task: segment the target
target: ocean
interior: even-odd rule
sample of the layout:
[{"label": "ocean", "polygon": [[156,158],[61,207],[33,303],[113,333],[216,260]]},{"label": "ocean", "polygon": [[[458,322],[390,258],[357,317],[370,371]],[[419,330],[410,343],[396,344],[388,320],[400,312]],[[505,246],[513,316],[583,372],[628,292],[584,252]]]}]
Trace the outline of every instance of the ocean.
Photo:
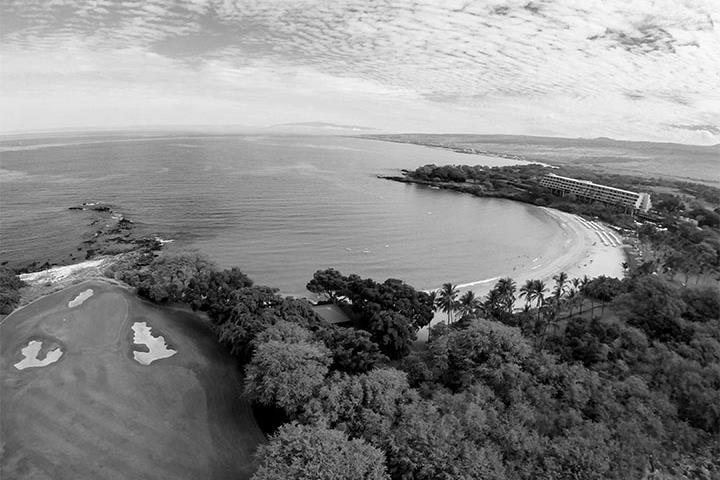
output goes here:
[{"label": "ocean", "polygon": [[0,141],[0,260],[16,265],[35,260],[51,259],[73,249],[87,230],[85,217],[67,208],[85,202],[104,202],[136,223],[141,231],[174,240],[173,248],[198,249],[222,267],[237,265],[258,283],[277,287],[285,294],[306,295],[304,286],[316,270],[330,267],[380,280],[397,277],[421,289],[437,288],[444,282],[467,284],[512,274],[518,267],[538,258],[552,258],[563,246],[564,232],[552,218],[536,207],[499,199],[488,199],[378,179],[377,175],[397,174],[400,169],[412,169],[425,164],[467,164],[506,165],[517,162],[495,157],[462,154],[426,147],[346,137],[229,135],[145,137],[141,136],[104,136]]}]

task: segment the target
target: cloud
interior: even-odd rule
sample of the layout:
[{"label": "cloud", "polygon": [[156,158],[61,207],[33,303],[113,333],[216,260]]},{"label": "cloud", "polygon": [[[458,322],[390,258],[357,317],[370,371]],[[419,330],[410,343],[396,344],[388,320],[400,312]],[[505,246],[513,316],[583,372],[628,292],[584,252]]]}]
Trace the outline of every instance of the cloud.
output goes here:
[{"label": "cloud", "polygon": [[[230,98],[255,106],[259,98],[282,97],[292,113],[302,111],[313,97],[318,107],[305,111],[319,118],[286,118],[279,121],[331,120],[362,124],[363,102],[388,106],[383,128],[424,125],[424,130],[447,130],[453,124],[477,132],[501,124],[507,133],[547,133],[571,136],[598,136],[631,131],[643,138],[674,137],[688,139],[670,125],[708,123],[699,119],[720,113],[719,73],[718,8],[710,0],[585,0],[496,0],[492,2],[416,0],[337,1],[297,0],[158,1],[100,0],[82,2],[19,0],[4,3],[0,17],[0,50],[12,63],[0,73],[4,87],[21,96],[60,84],[81,99],[87,92],[124,92],[131,101],[133,92],[154,92],[196,105],[197,98]],[[398,109],[415,103],[409,112],[433,112],[423,121]],[[324,106],[324,103],[345,105],[346,113]],[[269,115],[254,111],[253,118],[277,117],[282,111]],[[266,108],[281,108],[271,101]]]},{"label": "cloud", "polygon": [[720,126],[716,125],[670,125],[671,127],[679,129],[694,131],[704,131],[709,133],[713,135],[720,135]]}]

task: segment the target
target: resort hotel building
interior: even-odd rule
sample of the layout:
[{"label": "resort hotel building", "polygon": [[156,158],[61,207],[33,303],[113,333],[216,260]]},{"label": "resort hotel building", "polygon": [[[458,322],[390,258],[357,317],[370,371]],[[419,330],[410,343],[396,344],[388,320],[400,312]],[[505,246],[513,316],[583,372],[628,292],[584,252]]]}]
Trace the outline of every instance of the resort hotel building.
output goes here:
[{"label": "resort hotel building", "polygon": [[600,202],[607,204],[620,206],[624,208],[646,212],[651,208],[651,203],[650,194],[634,192],[594,183],[590,181],[574,179],[553,174],[549,174],[540,179],[540,185],[563,195],[568,194],[572,194],[577,197]]}]

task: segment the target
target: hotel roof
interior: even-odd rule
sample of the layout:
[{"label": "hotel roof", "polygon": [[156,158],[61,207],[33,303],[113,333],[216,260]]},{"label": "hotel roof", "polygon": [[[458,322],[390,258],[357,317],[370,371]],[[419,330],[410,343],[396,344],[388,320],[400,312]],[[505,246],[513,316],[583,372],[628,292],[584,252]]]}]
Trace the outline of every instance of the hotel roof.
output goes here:
[{"label": "hotel roof", "polygon": [[635,192],[600,184],[597,184],[591,181],[585,180],[581,180],[563,176],[557,175],[553,173],[550,173],[545,176],[558,178],[578,183],[580,183],[603,188],[608,189],[619,192],[631,194],[638,195],[638,192]]}]

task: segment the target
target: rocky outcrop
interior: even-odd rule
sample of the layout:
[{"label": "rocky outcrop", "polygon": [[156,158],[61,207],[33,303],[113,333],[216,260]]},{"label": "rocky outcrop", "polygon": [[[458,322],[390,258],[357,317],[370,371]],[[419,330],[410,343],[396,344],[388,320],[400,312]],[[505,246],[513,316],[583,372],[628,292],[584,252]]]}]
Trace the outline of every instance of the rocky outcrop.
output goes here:
[{"label": "rocky outcrop", "polygon": [[22,265],[14,269],[18,273],[30,273],[48,269],[52,267],[72,264],[85,260],[90,260],[99,256],[114,255],[137,251],[141,253],[153,254],[161,250],[163,244],[155,236],[139,233],[134,222],[114,210],[111,205],[98,202],[85,202],[79,205],[69,206],[68,210],[86,216],[88,230],[83,234],[77,247],[66,255],[58,258],[45,259]]}]

